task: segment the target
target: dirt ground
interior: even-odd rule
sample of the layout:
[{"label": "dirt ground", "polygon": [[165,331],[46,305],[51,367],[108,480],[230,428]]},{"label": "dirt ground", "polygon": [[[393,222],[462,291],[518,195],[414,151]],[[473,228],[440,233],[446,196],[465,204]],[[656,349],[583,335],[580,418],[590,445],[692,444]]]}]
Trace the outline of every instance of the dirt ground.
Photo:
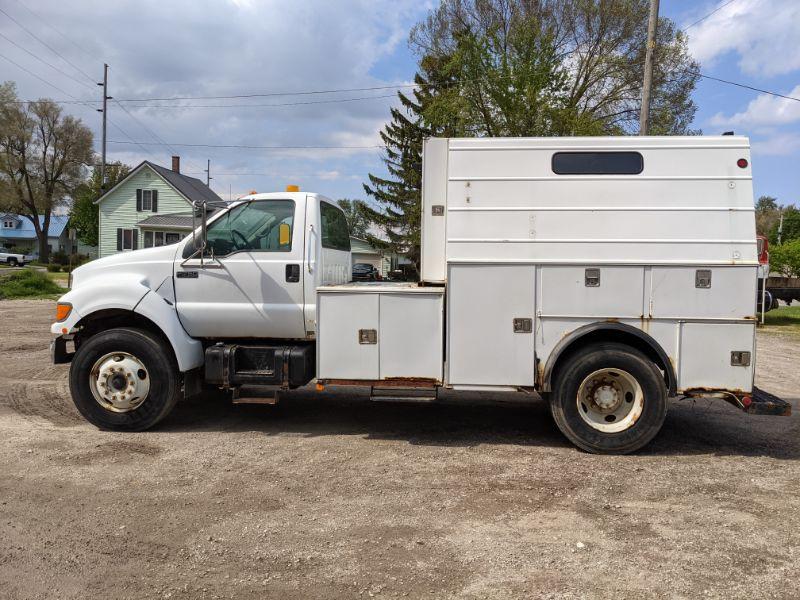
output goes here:
[{"label": "dirt ground", "polygon": [[749,416],[720,401],[674,401],[661,434],[645,451],[626,457],[591,456],[575,449],[561,437],[542,402],[524,403],[470,396],[459,403],[417,405],[368,402],[363,396],[302,391],[287,397],[279,406],[227,406],[211,398],[184,403],[155,431],[137,434],[102,433],[80,419],[68,396],[67,367],[48,364],[52,301],[0,301],[0,595],[4,598],[693,598],[800,598],[800,337],[768,331],[758,332],[758,383],[793,402],[797,414],[787,418]]}]

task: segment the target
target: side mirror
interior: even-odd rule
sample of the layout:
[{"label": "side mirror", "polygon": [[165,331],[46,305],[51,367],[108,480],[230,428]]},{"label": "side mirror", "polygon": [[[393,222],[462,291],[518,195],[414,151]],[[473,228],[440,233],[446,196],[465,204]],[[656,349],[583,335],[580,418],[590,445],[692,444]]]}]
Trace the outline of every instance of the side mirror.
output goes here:
[{"label": "side mirror", "polygon": [[286,223],[281,223],[279,226],[279,245],[284,246],[290,244],[291,240],[291,231],[290,226]]}]

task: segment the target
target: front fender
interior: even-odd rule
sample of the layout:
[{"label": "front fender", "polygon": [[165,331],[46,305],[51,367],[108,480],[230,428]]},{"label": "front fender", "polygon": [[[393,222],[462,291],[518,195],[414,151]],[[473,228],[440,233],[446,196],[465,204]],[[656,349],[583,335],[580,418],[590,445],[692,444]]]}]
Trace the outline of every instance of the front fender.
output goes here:
[{"label": "front fender", "polygon": [[66,319],[52,324],[50,332],[57,335],[74,333],[76,324],[83,318],[98,311],[112,309],[133,310],[145,295],[151,290],[143,276],[130,273],[120,273],[111,278],[95,278],[91,281],[64,294],[57,302],[62,303],[68,303],[72,305],[72,310]]},{"label": "front fender", "polygon": [[62,296],[58,301],[72,304],[73,309],[68,317],[63,321],[54,323],[51,327],[51,333],[58,335],[66,335],[74,333],[81,320],[99,311],[113,309],[132,311],[146,318],[159,328],[170,343],[175,355],[180,372],[184,372],[202,365],[204,360],[202,343],[188,335],[180,323],[175,306],[172,277],[167,277],[155,290],[148,286],[145,277],[122,274],[115,275],[113,283],[99,282],[90,282]]},{"label": "front fender", "polygon": [[135,312],[147,318],[158,326],[170,342],[177,360],[179,371],[184,372],[203,365],[204,361],[204,353],[202,343],[188,335],[180,323],[175,305],[171,276],[156,290],[145,295],[136,307]]}]

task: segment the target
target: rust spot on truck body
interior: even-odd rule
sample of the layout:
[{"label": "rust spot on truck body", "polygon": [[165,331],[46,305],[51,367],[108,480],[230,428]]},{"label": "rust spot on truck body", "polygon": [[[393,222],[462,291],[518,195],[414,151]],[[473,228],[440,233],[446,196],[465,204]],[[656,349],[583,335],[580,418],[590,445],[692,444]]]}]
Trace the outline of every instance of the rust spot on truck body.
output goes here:
[{"label": "rust spot on truck body", "polygon": [[429,378],[411,378],[398,377],[376,380],[336,379],[322,379],[318,380],[318,384],[325,386],[348,386],[371,387],[421,388],[434,388],[440,386],[441,382],[435,379]]}]

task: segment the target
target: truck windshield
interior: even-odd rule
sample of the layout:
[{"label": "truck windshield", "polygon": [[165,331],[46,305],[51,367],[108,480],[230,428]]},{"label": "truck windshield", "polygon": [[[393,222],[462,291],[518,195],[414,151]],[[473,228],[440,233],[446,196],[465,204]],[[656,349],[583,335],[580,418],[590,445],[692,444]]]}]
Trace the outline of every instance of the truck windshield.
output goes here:
[{"label": "truck windshield", "polygon": [[[291,200],[256,200],[233,208],[209,225],[207,231],[207,245],[205,255],[224,256],[240,251],[283,252],[291,251],[295,203]],[[190,256],[196,247],[190,242],[184,251],[184,257]],[[196,243],[201,243],[198,237]]]}]

